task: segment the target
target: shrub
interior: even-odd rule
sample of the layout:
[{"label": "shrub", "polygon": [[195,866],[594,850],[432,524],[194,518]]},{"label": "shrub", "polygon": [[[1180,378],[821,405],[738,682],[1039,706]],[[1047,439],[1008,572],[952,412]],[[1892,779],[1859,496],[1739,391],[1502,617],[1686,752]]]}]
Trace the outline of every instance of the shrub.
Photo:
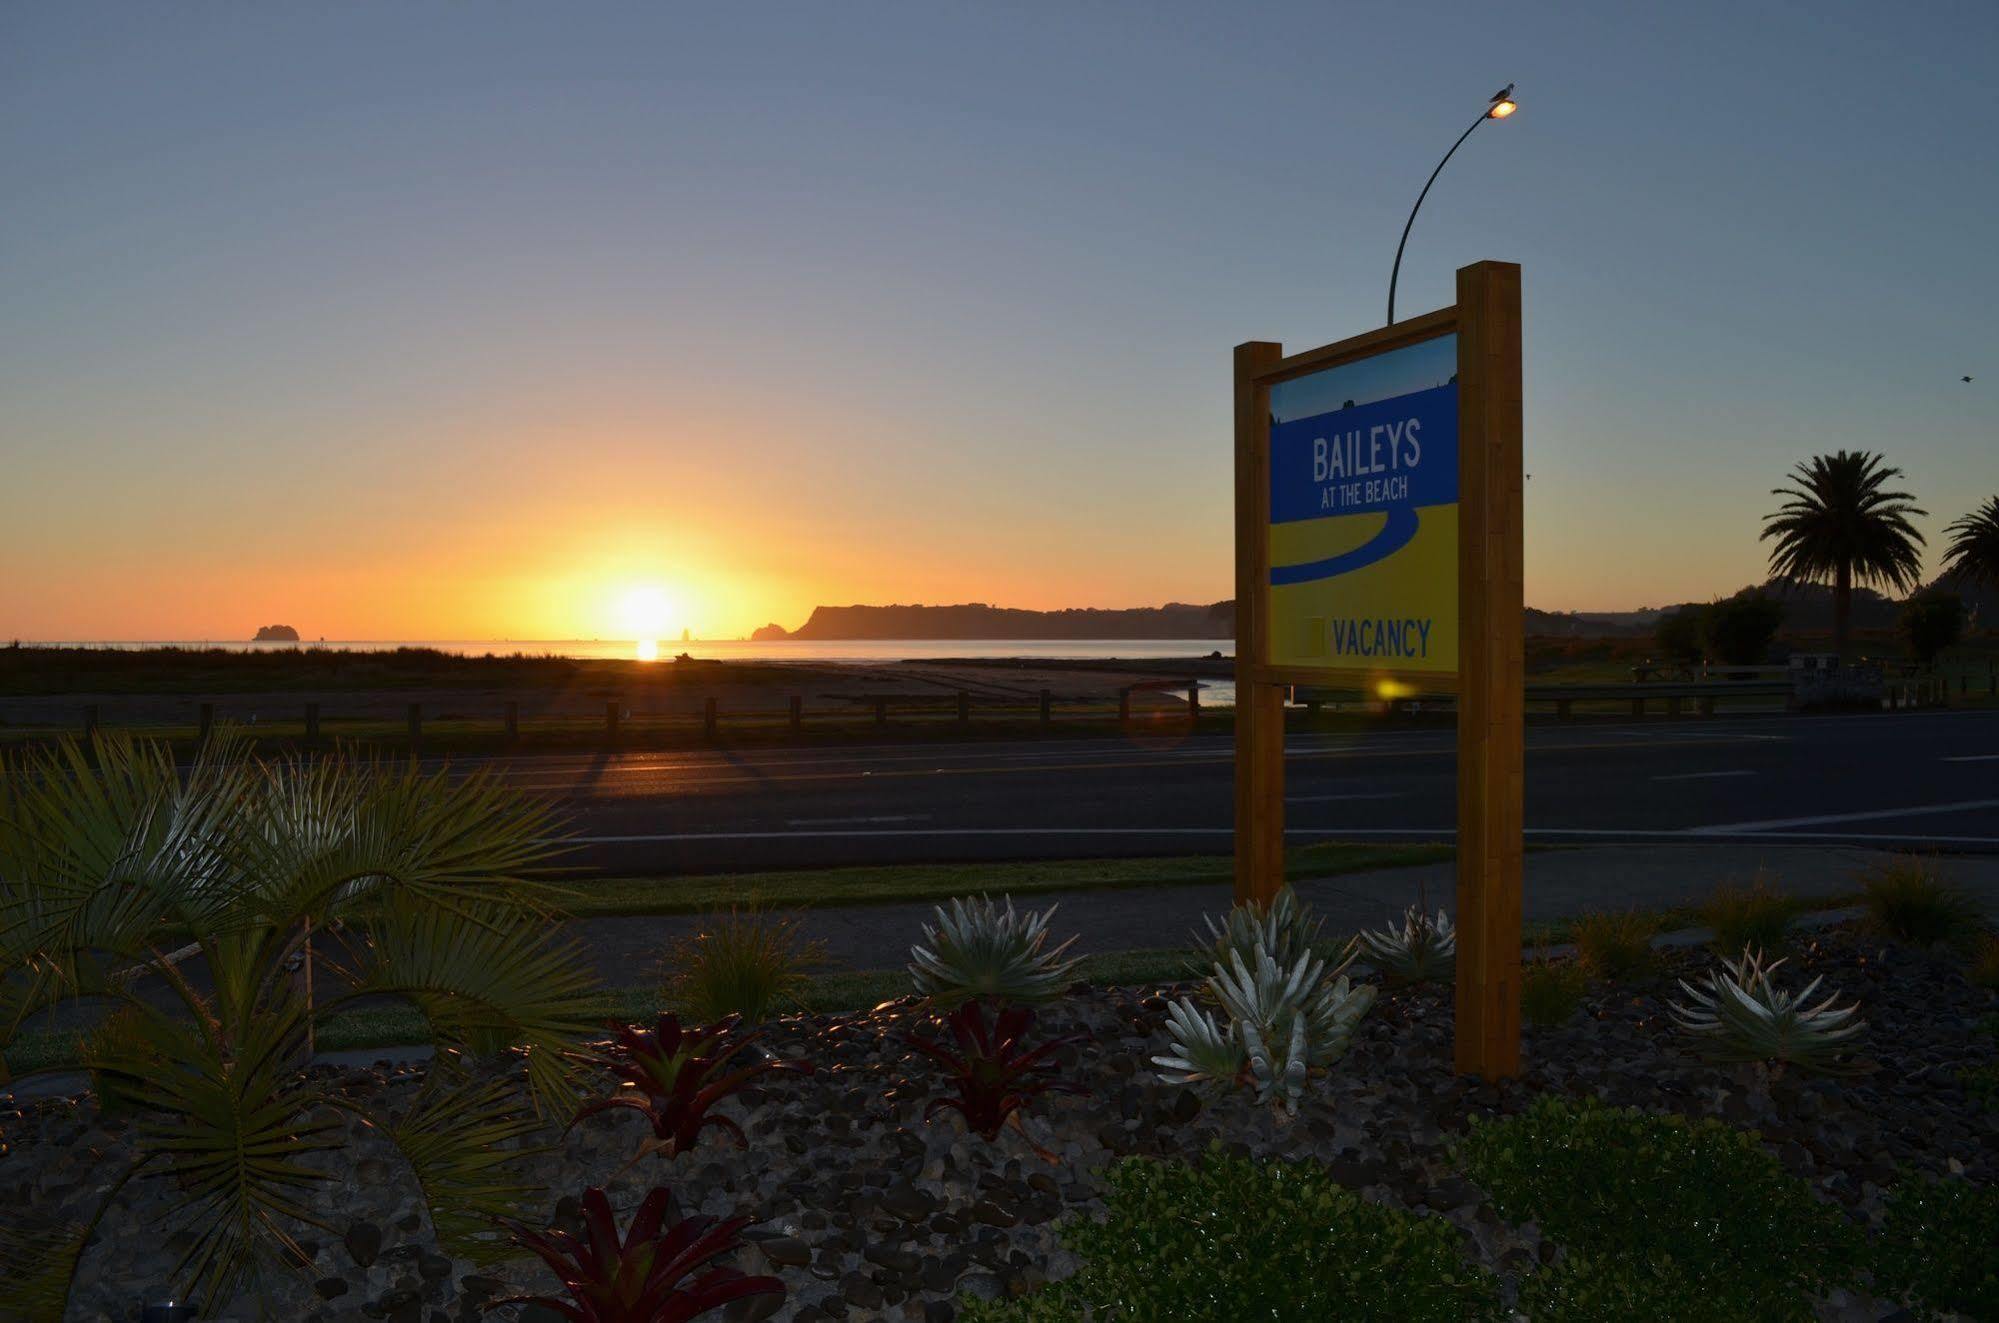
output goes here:
[{"label": "shrub", "polygon": [[1003,908],[984,896],[975,900],[957,899],[936,909],[937,923],[924,925],[925,945],[912,946],[910,970],[917,992],[946,1008],[980,997],[1019,1002],[1048,1001],[1061,994],[1079,960],[1061,958],[1075,939],[1071,938],[1052,951],[1044,950],[1053,909],[1018,915],[1009,896]]},{"label": "shrub", "polygon": [[1238,1323],[1239,1319],[1453,1322],[1501,1317],[1494,1279],[1464,1258],[1460,1233],[1447,1221],[1371,1203],[1335,1182],[1318,1162],[1261,1161],[1228,1156],[1217,1145],[1195,1164],[1128,1158],[1106,1171],[1104,1219],[1072,1221],[1063,1228],[1063,1240],[1084,1262],[1075,1276],[1008,1305],[965,1304],[965,1323],[1166,1323]]},{"label": "shrub", "polygon": [[774,913],[755,904],[710,918],[702,931],[676,944],[669,955],[669,996],[694,1022],[707,1023],[735,1014],[752,1025],[767,1022],[784,1006],[798,1006],[812,971],[825,963],[824,944],[802,938],[798,916]]},{"label": "shrub", "polygon": [[983,1003],[969,1000],[945,1018],[957,1048],[912,1034],[905,1042],[943,1067],[955,1096],[938,1097],[926,1107],[925,1118],[944,1108],[960,1112],[970,1130],[990,1141],[1031,1100],[1046,1092],[1083,1092],[1079,1087],[1058,1080],[1051,1056],[1062,1045],[1082,1041],[1080,1034],[1054,1039],[1028,1049],[1023,1041],[1034,1020],[1034,1012],[1024,1006],[1001,1009],[989,1027]]},{"label": "shrub", "polygon": [[1305,951],[1288,967],[1280,966],[1260,945],[1253,949],[1253,966],[1231,951],[1227,968],[1218,963],[1206,987],[1224,1014],[1221,1025],[1185,997],[1168,1010],[1175,1055],[1152,1058],[1166,1072],[1160,1077],[1170,1083],[1209,1085],[1253,1085],[1258,1101],[1295,1111],[1310,1076],[1344,1055],[1354,1029],[1377,995],[1371,985],[1355,985],[1344,975],[1328,980],[1323,960]]},{"label": "shrub", "polygon": [[1907,1302],[1919,1303],[1935,1311],[1954,1311],[1973,1318],[1999,1318],[1999,1189],[1974,1185],[1959,1178],[1901,1185],[1890,1194],[1874,1257],[1877,1288],[1885,1287]]},{"label": "shrub", "polygon": [[1652,971],[1658,964],[1651,942],[1658,926],[1654,918],[1634,910],[1616,912],[1588,911],[1574,920],[1573,939],[1577,949],[1577,961],[1588,977],[1617,981]]},{"label": "shrub", "polygon": [[1746,947],[1738,960],[1721,962],[1721,969],[1709,974],[1704,988],[1680,981],[1691,1002],[1671,1004],[1672,1015],[1684,1030],[1699,1039],[1710,1056],[1720,1061],[1788,1063],[1810,1073],[1833,1073],[1842,1069],[1839,1058],[1866,1025],[1855,1018],[1858,1003],[1838,1008],[1836,992],[1814,1007],[1809,1001],[1823,979],[1815,978],[1799,993],[1787,993],[1776,987],[1773,976],[1784,960],[1765,965],[1760,956]]},{"label": "shrub", "polygon": [[1441,908],[1433,920],[1419,904],[1405,911],[1401,928],[1388,927],[1379,931],[1363,930],[1358,938],[1369,957],[1392,980],[1405,983],[1451,979],[1455,965],[1455,935],[1449,916]]},{"label": "shrub", "polygon": [[1728,665],[1753,666],[1764,662],[1785,614],[1784,605],[1760,590],[1747,590],[1732,597],[1711,603],[1701,614],[1700,633],[1706,652],[1718,662]]},{"label": "shrub", "polygon": [[1957,593],[1933,591],[1913,597],[1904,604],[1897,623],[1911,653],[1919,663],[1925,666],[1933,665],[1939,655],[1959,642],[1963,633],[1965,610],[1962,598]]},{"label": "shrub", "polygon": [[1999,991],[1999,934],[1987,933],[1980,937],[1973,953],[1968,975],[1972,982],[1987,989]]},{"label": "shrub", "polygon": [[1564,1022],[1576,1012],[1586,991],[1586,974],[1578,961],[1557,962],[1543,959],[1530,962],[1522,970],[1521,1010],[1526,1023],[1549,1027]]},{"label": "shrub", "polygon": [[1700,1284],[1670,1258],[1621,1256],[1599,1257],[1567,1253],[1549,1268],[1527,1275],[1520,1285],[1519,1310],[1534,1323],[1692,1323],[1715,1323],[1719,1318]]},{"label": "shrub", "polygon": [[1862,879],[1865,904],[1874,927],[1891,938],[1926,945],[1942,942],[1968,942],[1983,923],[1980,909],[1967,893],[1938,876],[1930,862],[1910,855],[1870,870]]},{"label": "shrub", "polygon": [[695,1147],[703,1130],[712,1127],[722,1130],[744,1148],[748,1143],[739,1125],[711,1109],[757,1076],[773,1072],[814,1073],[810,1062],[762,1057],[733,1070],[730,1064],[760,1037],[759,1033],[738,1034],[736,1017],[729,1017],[710,1025],[683,1029],[676,1015],[662,1012],[652,1030],[621,1026],[598,1061],[616,1072],[633,1091],[594,1101],[580,1109],[571,1123],[611,1109],[629,1109],[645,1116],[654,1134],[640,1152],[661,1151],[669,1158]]},{"label": "shrub", "polygon": [[1696,605],[1687,605],[1659,617],[1655,626],[1655,641],[1670,660],[1689,666],[1699,663],[1703,653],[1703,636],[1704,609]]},{"label": "shrub", "polygon": [[1777,951],[1784,946],[1798,906],[1796,901],[1771,887],[1760,873],[1746,886],[1726,882],[1717,887],[1700,909],[1700,918],[1713,932],[1712,945],[1721,952],[1735,952],[1751,946],[1762,952]]},{"label": "shrub", "polygon": [[[1844,1216],[1783,1169],[1752,1135],[1716,1122],[1661,1116],[1545,1094],[1519,1115],[1495,1122],[1475,1121],[1456,1148],[1470,1175],[1489,1193],[1496,1213],[1515,1222],[1531,1220],[1567,1251],[1602,1263],[1579,1279],[1602,1291],[1613,1266],[1643,1275],[1670,1261],[1700,1293],[1699,1318],[1809,1318],[1808,1296],[1841,1281],[1856,1237]],[[1554,1283],[1571,1295],[1581,1288]]]},{"label": "shrub", "polygon": [[568,1300],[545,1296],[521,1296],[495,1301],[494,1305],[533,1304],[578,1323],[681,1323],[751,1295],[785,1295],[784,1283],[774,1276],[751,1276],[713,1261],[741,1249],[740,1233],[750,1218],[715,1219],[698,1215],[668,1225],[669,1190],[657,1186],[649,1192],[621,1238],[604,1191],[593,1187],[582,1195],[583,1233],[580,1237],[561,1230],[540,1231],[509,1223],[515,1242],[542,1259],[567,1292]]}]

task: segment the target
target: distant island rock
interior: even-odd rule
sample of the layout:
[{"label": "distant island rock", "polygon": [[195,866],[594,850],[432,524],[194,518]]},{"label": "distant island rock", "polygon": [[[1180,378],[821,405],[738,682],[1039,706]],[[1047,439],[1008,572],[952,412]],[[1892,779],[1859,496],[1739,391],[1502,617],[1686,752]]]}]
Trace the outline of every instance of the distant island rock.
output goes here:
[{"label": "distant island rock", "polygon": [[780,641],[790,637],[789,631],[780,625],[773,623],[769,623],[752,631],[750,638],[752,642]]},{"label": "distant island rock", "polygon": [[1042,611],[998,607],[980,603],[953,605],[819,606],[801,628],[788,634],[757,631],[755,639],[783,637],[806,640],[1031,639],[1228,639],[1234,637],[1233,603],[1224,602],[1207,605],[1171,603],[1158,607],[1123,609],[1073,609]]},{"label": "distant island rock", "polygon": [[293,626],[279,624],[260,627],[255,634],[253,641],[264,642],[300,642],[300,635]]}]

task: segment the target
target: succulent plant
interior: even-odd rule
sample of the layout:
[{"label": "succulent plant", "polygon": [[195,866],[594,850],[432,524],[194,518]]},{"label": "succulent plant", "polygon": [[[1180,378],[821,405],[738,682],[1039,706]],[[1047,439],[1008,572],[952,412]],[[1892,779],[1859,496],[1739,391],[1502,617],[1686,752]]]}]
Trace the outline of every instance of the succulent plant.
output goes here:
[{"label": "succulent plant", "polygon": [[1160,1079],[1173,1084],[1233,1087],[1246,1081],[1247,1059],[1232,1019],[1218,1023],[1210,1012],[1196,1006],[1192,999],[1184,997],[1169,1005],[1168,1016],[1172,1055],[1153,1056],[1153,1063],[1162,1068]]},{"label": "succulent plant", "polygon": [[1449,917],[1441,908],[1432,920],[1420,904],[1409,907],[1399,928],[1388,927],[1378,931],[1364,930],[1358,935],[1361,945],[1368,957],[1391,979],[1402,982],[1449,979],[1455,970],[1455,934]]},{"label": "succulent plant", "polygon": [[1722,961],[1700,987],[1680,981],[1691,1001],[1672,1005],[1673,1016],[1684,1030],[1702,1041],[1710,1056],[1720,1061],[1785,1063],[1811,1073],[1834,1073],[1844,1069],[1838,1058],[1866,1026],[1856,1018],[1858,1002],[1840,1008],[1836,992],[1815,1006],[1808,1004],[1823,980],[1816,977],[1798,993],[1788,993],[1777,987],[1772,976],[1786,961],[1768,962],[1747,946],[1739,959]]},{"label": "succulent plant", "polygon": [[1184,999],[1169,1011],[1174,1054],[1152,1059],[1163,1068],[1162,1079],[1177,1083],[1248,1083],[1260,1101],[1294,1112],[1310,1076],[1345,1054],[1354,1028],[1375,1000],[1374,987],[1354,984],[1345,976],[1327,978],[1325,961],[1306,950],[1284,966],[1258,945],[1247,962],[1233,950],[1226,965],[1218,962],[1207,986],[1226,1020],[1226,1028]]},{"label": "succulent plant", "polygon": [[[1235,906],[1220,921],[1211,916],[1204,919],[1207,930],[1206,944],[1214,962],[1224,965],[1233,951],[1249,962],[1259,945],[1282,966],[1289,967],[1300,954],[1313,952],[1321,943],[1324,924],[1287,884],[1266,904],[1248,903]],[[1358,951],[1358,939],[1350,941],[1329,973],[1333,977],[1344,971]]]},{"label": "succulent plant", "polygon": [[1054,906],[1045,911],[1017,913],[1010,896],[1002,906],[985,897],[955,900],[937,908],[937,923],[924,925],[924,943],[912,947],[910,971],[917,991],[947,1009],[973,997],[1013,1002],[1046,1001],[1060,995],[1079,960],[1063,958],[1074,938],[1049,951],[1045,949]]},{"label": "succulent plant", "polygon": [[926,1118],[940,1110],[958,1110],[970,1130],[988,1140],[996,1138],[1001,1128],[1031,1100],[1046,1092],[1082,1092],[1079,1087],[1058,1079],[1051,1053],[1065,1044],[1081,1041],[1080,1034],[1052,1039],[1030,1048],[1023,1041],[1035,1018],[1032,1009],[1016,1006],[999,1011],[989,1025],[983,1003],[973,999],[962,1004],[946,1018],[957,1047],[912,1035],[905,1042],[943,1067],[954,1094],[934,1099],[925,1110]]},{"label": "succulent plant", "polygon": [[732,1015],[707,1026],[683,1028],[675,1014],[661,1013],[654,1028],[619,1027],[599,1063],[618,1072],[631,1089],[585,1105],[576,1113],[575,1120],[620,1107],[644,1114],[654,1133],[641,1152],[659,1151],[670,1157],[693,1148],[705,1128],[714,1127],[733,1137],[739,1147],[748,1147],[743,1131],[733,1120],[712,1111],[715,1104],[744,1086],[751,1079],[770,1072],[815,1073],[811,1062],[778,1059],[767,1056],[732,1070],[731,1062],[762,1035],[737,1033],[738,1017]]},{"label": "succulent plant", "polygon": [[509,1224],[514,1241],[540,1258],[562,1285],[568,1297],[518,1296],[493,1302],[494,1306],[532,1304],[576,1323],[680,1323],[752,1295],[785,1295],[785,1286],[776,1276],[752,1276],[714,1261],[741,1249],[740,1233],[752,1220],[744,1217],[721,1220],[699,1215],[668,1223],[671,1195],[663,1186],[650,1190],[621,1238],[605,1191],[594,1187],[582,1194],[583,1234]]}]

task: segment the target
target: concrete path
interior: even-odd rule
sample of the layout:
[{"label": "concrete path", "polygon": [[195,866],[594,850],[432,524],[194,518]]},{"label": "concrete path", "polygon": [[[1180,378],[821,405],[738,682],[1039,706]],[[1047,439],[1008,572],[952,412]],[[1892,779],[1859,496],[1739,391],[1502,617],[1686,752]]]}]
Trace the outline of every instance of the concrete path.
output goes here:
[{"label": "concrete path", "polygon": [[[1527,922],[1559,920],[1593,909],[1653,909],[1698,902],[1722,882],[1747,883],[1761,872],[1775,888],[1798,896],[1823,897],[1855,891],[1862,871],[1891,857],[1880,852],[1845,848],[1722,845],[1662,845],[1558,849],[1528,854],[1523,897]],[[1058,940],[1073,933],[1082,954],[1182,945],[1200,925],[1202,915],[1224,910],[1230,900],[1224,887],[1200,885],[1045,893],[1021,898],[1024,906],[1060,905],[1053,927]],[[1336,931],[1381,926],[1426,894],[1429,907],[1453,910],[1454,864],[1447,863],[1356,873],[1297,883],[1298,890]],[[899,966],[935,907],[929,901],[802,911],[803,931],[824,943],[837,968],[863,969]],[[700,916],[603,917],[573,922],[568,930],[584,942],[605,982],[624,986],[650,977],[672,941],[700,930]],[[1938,870],[1976,896],[1989,912],[1999,917],[1999,856],[1939,857]]]}]

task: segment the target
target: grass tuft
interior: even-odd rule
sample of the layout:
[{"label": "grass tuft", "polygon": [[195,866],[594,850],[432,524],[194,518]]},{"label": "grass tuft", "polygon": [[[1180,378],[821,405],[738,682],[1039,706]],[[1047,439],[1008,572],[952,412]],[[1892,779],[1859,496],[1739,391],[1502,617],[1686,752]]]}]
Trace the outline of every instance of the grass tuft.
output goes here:
[{"label": "grass tuft", "polygon": [[1940,877],[1931,861],[1915,856],[1905,856],[1866,872],[1862,879],[1864,901],[1873,926],[1889,938],[1921,945],[1944,943],[1968,945],[1982,928],[1982,912],[1968,893]]},{"label": "grass tuft", "polygon": [[1571,1018],[1580,1007],[1587,985],[1587,975],[1579,960],[1559,961],[1538,959],[1525,964],[1522,973],[1521,1008],[1523,1019],[1529,1024],[1543,1026],[1557,1025]]},{"label": "grass tuft", "polygon": [[1732,882],[1719,885],[1699,910],[1700,919],[1713,931],[1712,947],[1732,958],[1748,946],[1765,953],[1781,950],[1786,943],[1791,925],[1800,907],[1795,899],[1772,888],[1765,876],[1759,872],[1746,887]]},{"label": "grass tuft", "polygon": [[1577,962],[1588,977],[1614,982],[1650,973],[1659,963],[1650,941],[1659,929],[1655,916],[1634,910],[1585,912],[1573,922],[1573,939],[1577,948]]},{"label": "grass tuft", "polygon": [[712,1023],[734,1013],[752,1025],[763,1023],[783,1011],[801,1007],[813,972],[825,964],[824,943],[802,937],[798,915],[775,912],[755,901],[711,917],[701,931],[674,944],[667,956],[667,998],[695,1022]]}]

